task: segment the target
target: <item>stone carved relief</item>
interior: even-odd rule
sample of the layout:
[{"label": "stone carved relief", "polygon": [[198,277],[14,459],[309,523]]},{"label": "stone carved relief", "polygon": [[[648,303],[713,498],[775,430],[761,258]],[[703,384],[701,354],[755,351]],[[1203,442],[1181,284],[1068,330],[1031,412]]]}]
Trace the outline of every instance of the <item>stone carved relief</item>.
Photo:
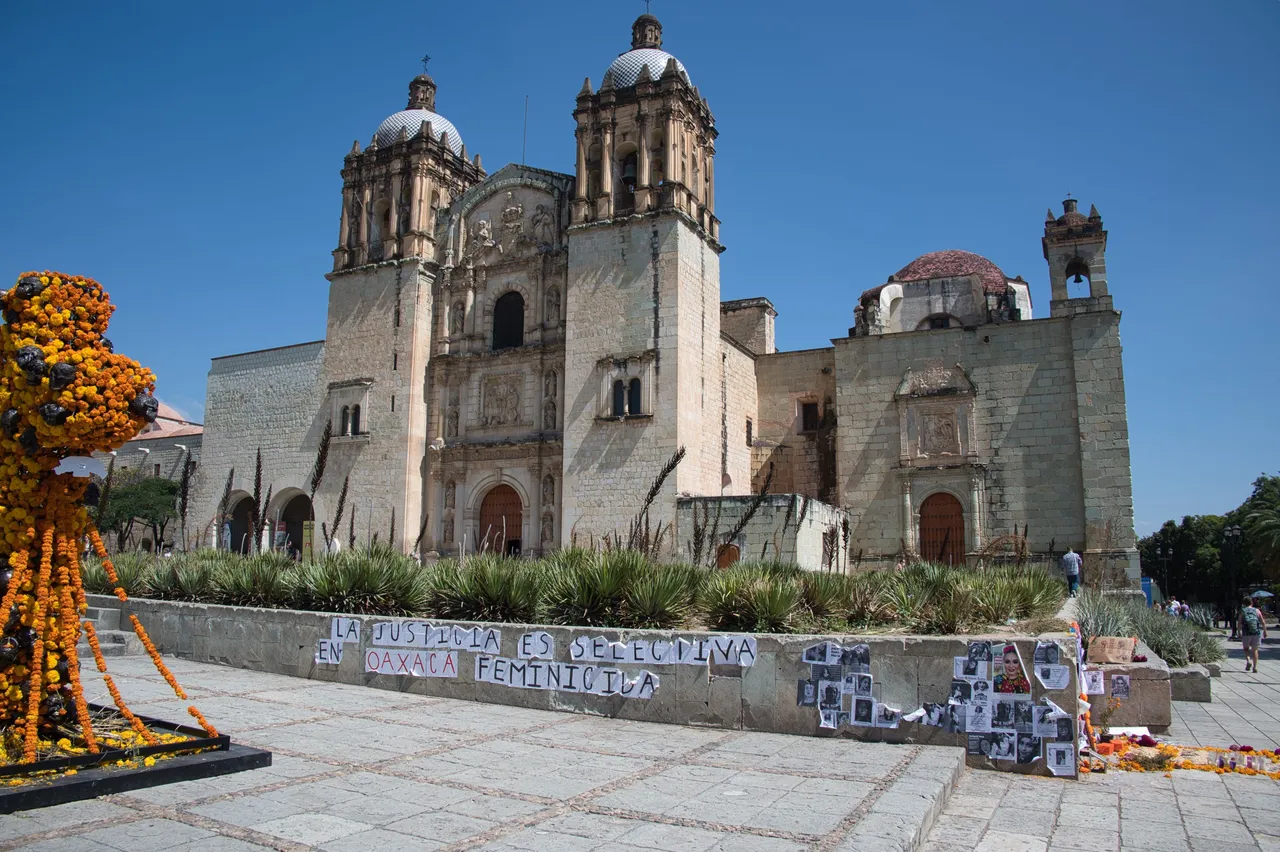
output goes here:
[{"label": "stone carved relief", "polygon": [[515,199],[513,192],[507,191],[505,205],[501,213],[502,223],[502,228],[500,244],[500,251],[509,253],[515,250],[524,235],[523,216],[523,205]]},{"label": "stone carved relief", "polygon": [[451,480],[445,485],[444,498],[444,507],[447,509],[454,509],[456,500],[456,485],[455,481]]},{"label": "stone carved relief", "polygon": [[922,455],[932,456],[941,455],[958,455],[960,451],[958,432],[953,411],[921,414],[919,437],[919,450]]},{"label": "stone carved relief", "polygon": [[352,193],[349,215],[347,248],[354,248],[359,245],[360,235],[360,226],[363,214],[361,198],[356,193]]},{"label": "stone carved relief", "polygon": [[555,215],[546,205],[538,204],[531,219],[534,240],[541,246],[545,248],[553,247],[556,242]]},{"label": "stone carved relief", "polygon": [[442,539],[443,545],[448,546],[452,545],[454,540],[454,516],[452,511],[447,511],[444,516],[443,522]]},{"label": "stone carved relief", "polygon": [[458,335],[463,333],[465,314],[465,307],[463,302],[459,300],[455,302],[450,310],[450,323],[449,327],[451,335]]},{"label": "stone carved relief", "polygon": [[543,514],[541,521],[541,529],[540,540],[544,543],[551,543],[554,539],[554,521],[552,513],[549,511]]},{"label": "stone carved relief", "polygon": [[554,400],[549,399],[544,402],[543,409],[543,429],[547,431],[556,429],[557,417],[557,406]]},{"label": "stone carved relief", "polygon": [[544,381],[544,397],[551,399],[557,398],[557,386],[558,382],[555,370],[550,370],[545,374]]},{"label": "stone carved relief", "polygon": [[518,375],[487,376],[483,381],[482,390],[481,426],[488,428],[515,425],[520,422],[520,388],[522,377]]},{"label": "stone carved relief", "polygon": [[455,406],[451,406],[448,412],[446,420],[446,438],[457,438],[459,431],[459,409]]},{"label": "stone carved relief", "polygon": [[471,261],[475,260],[491,249],[500,249],[493,236],[492,224],[488,218],[478,218],[471,225],[471,239],[464,253],[464,258]]},{"label": "stone carved relief", "polygon": [[552,286],[547,290],[545,318],[548,324],[555,324],[559,322],[560,318],[560,293],[558,287]]},{"label": "stone carved relief", "polygon": [[542,492],[541,501],[544,506],[554,505],[554,494],[555,490],[554,479],[550,474],[543,478],[542,485]]}]

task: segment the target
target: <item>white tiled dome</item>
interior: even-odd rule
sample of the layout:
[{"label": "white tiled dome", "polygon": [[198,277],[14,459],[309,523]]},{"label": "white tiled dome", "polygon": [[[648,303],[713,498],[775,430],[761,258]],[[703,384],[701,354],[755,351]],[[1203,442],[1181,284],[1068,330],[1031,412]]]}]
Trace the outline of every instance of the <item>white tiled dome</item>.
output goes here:
[{"label": "white tiled dome", "polygon": [[[648,65],[651,77],[655,80],[659,79],[665,70],[668,61],[674,58],[671,54],[656,48],[638,48],[623,54],[613,61],[608,71],[612,75],[614,88],[626,88],[636,85],[642,66]],[[681,62],[676,58],[677,68],[686,83],[692,85],[686,70]]]},{"label": "white tiled dome", "polygon": [[402,127],[410,139],[419,133],[422,122],[426,121],[432,125],[432,131],[437,139],[442,131],[446,132],[448,145],[455,155],[461,155],[463,142],[457,130],[449,120],[433,112],[423,109],[412,109],[399,112],[390,116],[381,123],[376,132],[376,139],[379,146],[391,145],[398,139]]}]

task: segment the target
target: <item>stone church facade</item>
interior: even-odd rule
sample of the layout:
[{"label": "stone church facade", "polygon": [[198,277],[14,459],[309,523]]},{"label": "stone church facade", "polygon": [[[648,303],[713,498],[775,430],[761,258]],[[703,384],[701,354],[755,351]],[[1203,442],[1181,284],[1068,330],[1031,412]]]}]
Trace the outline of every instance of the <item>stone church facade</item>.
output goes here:
[{"label": "stone church facade", "polygon": [[[626,531],[662,467],[681,446],[687,451],[653,503],[650,522],[668,527],[664,551],[687,558],[698,522],[714,515],[708,552],[793,558],[811,567],[894,563],[901,555],[970,562],[1000,536],[1019,529],[1034,551],[1074,549],[1115,558],[1136,572],[1119,316],[1108,295],[1102,218],[1077,212],[1074,199],[1046,220],[1043,244],[1053,290],[1049,317],[1033,320],[1029,285],[976,254],[950,250],[922,256],[860,296],[848,334],[810,351],[776,352],[773,305],[765,298],[721,302],[715,185],[716,125],[709,106],[678,59],[662,50],[662,25],[646,14],[633,24],[632,48],[615,59],[594,91],[589,79],[577,95],[574,175],[510,164],[489,175],[450,122],[435,112],[436,84],[425,73],[412,80],[407,108],[385,119],[366,148],[356,144],[343,162],[342,208],[324,340],[214,359],[209,376],[203,449],[193,516],[208,519],[209,541],[244,549],[256,453],[260,448],[274,542],[298,543],[308,518],[342,542],[389,538],[406,552],[449,554],[487,549],[536,554]],[[326,472],[312,500],[310,473],[326,423],[333,432]],[[735,523],[767,478],[771,494],[745,526]],[[330,530],[344,480],[349,485],[340,529]],[[1069,296],[1069,280],[1088,281],[1088,296]],[[232,470],[225,517],[215,521]]]}]

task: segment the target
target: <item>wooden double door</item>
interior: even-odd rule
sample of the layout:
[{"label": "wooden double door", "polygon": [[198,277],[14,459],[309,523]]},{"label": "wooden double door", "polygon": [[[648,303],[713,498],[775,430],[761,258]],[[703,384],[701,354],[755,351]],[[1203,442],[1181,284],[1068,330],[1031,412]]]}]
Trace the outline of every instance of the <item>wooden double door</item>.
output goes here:
[{"label": "wooden double door", "polygon": [[518,494],[511,486],[503,484],[495,487],[487,493],[481,505],[479,529],[480,547],[487,550],[517,556],[521,551],[523,506]]},{"label": "wooden double door", "polygon": [[966,549],[964,512],[960,501],[951,494],[939,492],[930,496],[922,503],[920,514],[919,556],[925,561],[953,565],[964,564]]}]

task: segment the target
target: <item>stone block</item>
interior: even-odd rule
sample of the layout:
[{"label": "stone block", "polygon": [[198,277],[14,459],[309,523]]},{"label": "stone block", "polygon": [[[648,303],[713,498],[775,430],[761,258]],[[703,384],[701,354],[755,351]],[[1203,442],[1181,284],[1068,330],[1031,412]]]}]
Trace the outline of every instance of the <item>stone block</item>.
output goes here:
[{"label": "stone block", "polygon": [[1212,702],[1210,673],[1204,665],[1192,664],[1187,667],[1169,668],[1171,699],[1177,701]]}]

